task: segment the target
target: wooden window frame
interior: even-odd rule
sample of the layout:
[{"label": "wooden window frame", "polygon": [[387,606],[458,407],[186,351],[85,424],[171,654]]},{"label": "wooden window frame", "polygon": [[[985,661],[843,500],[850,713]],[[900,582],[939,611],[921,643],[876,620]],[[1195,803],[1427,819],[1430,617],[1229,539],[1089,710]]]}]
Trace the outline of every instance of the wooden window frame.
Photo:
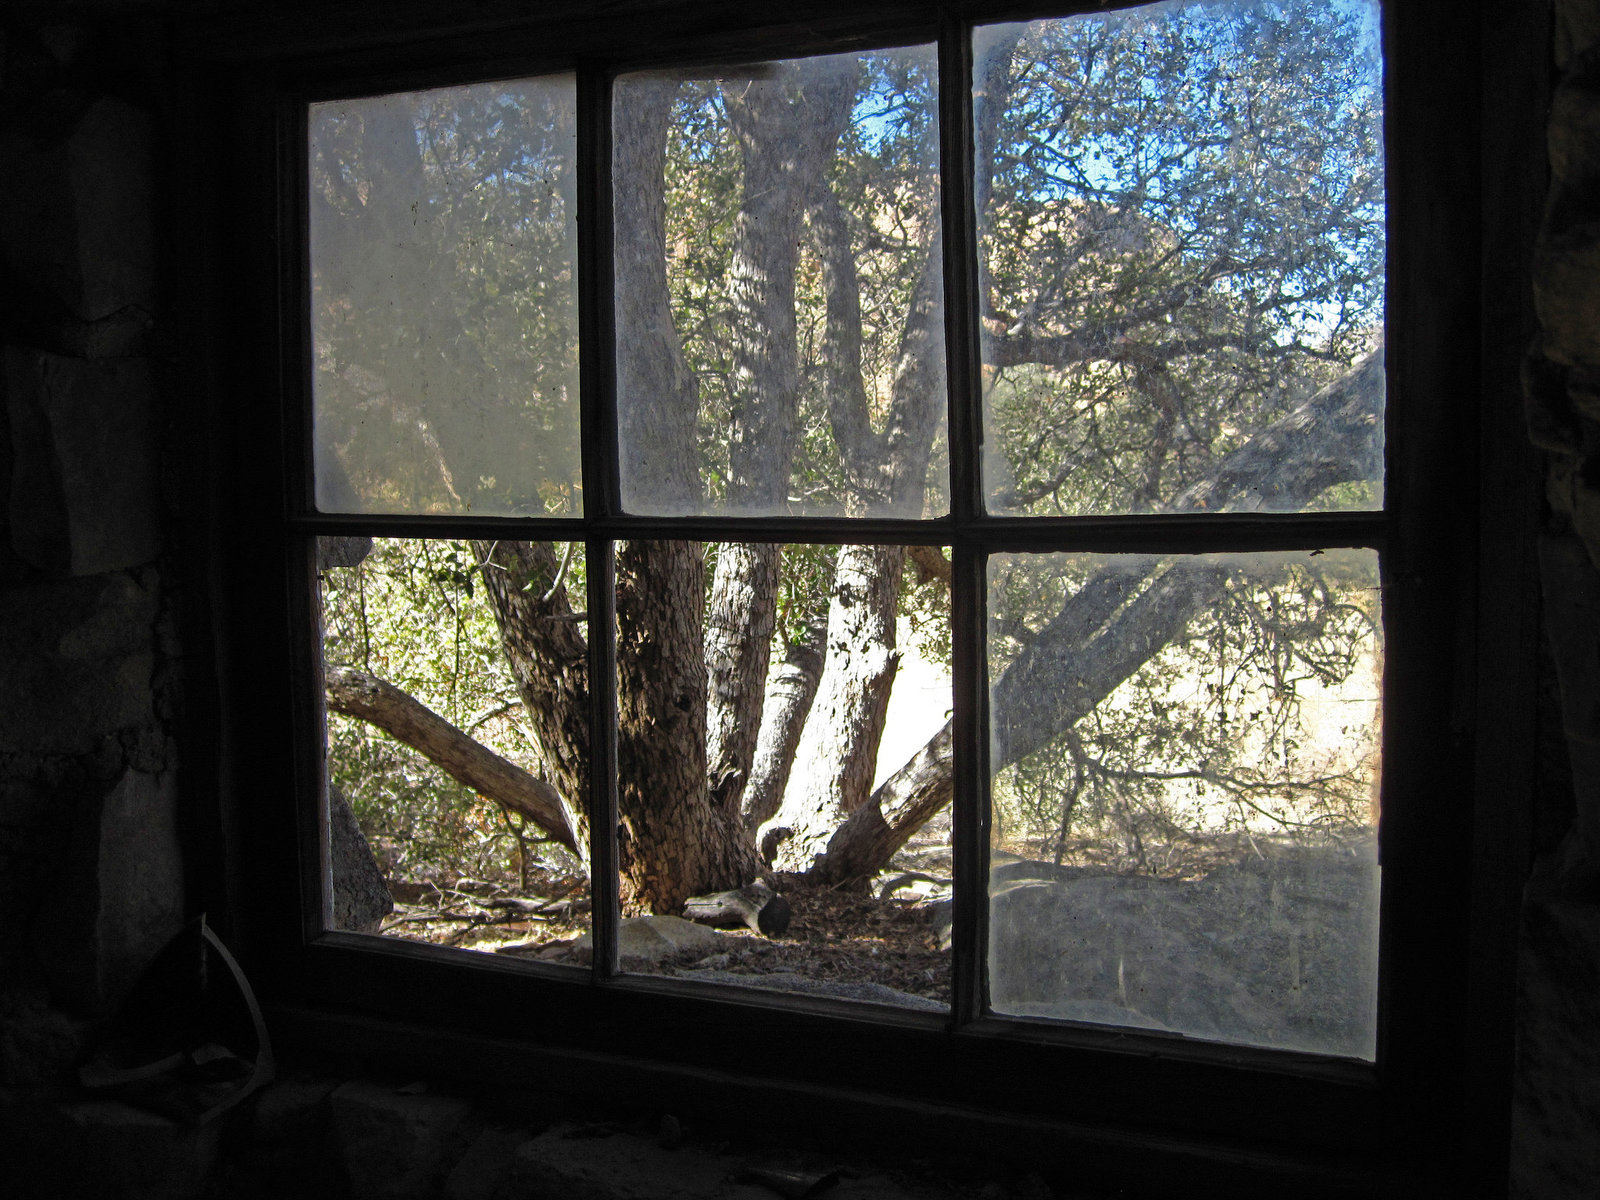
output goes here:
[{"label": "wooden window frame", "polygon": [[[202,484],[218,643],[218,866],[204,882],[282,1040],[306,1054],[341,1055],[486,1084],[625,1098],[641,1085],[738,1109],[741,1096],[797,1125],[864,1132],[913,1118],[929,1139],[1071,1168],[1084,1187],[1157,1183],[1178,1173],[1193,1184],[1342,1196],[1503,1170],[1504,1139],[1470,1080],[1473,1039],[1509,1037],[1502,989],[1468,969],[1475,946],[1501,945],[1513,919],[1505,890],[1480,885],[1486,778],[1515,775],[1517,748],[1476,737],[1490,683],[1524,704],[1529,678],[1487,680],[1478,609],[1527,584],[1514,533],[1483,531],[1477,474],[1454,465],[1504,462],[1484,439],[1478,259],[1480,199],[1478,25],[1439,0],[1390,0],[1384,5],[1389,222],[1387,507],[1382,514],[1022,519],[982,517],[975,452],[954,455],[949,520],[648,520],[618,512],[610,403],[609,80],[636,67],[938,41],[942,75],[964,77],[969,25],[1098,10],[1096,4],[850,4],[808,0],[773,18],[745,6],[637,0],[595,17],[577,3],[455,26],[420,9],[384,31],[209,28],[190,45],[189,93],[209,114],[188,118],[189,180],[207,217],[188,259],[206,306],[196,305],[209,477]],[[311,548],[318,534],[506,533],[587,541],[594,619],[610,622],[609,539],[642,536],[942,543],[953,547],[958,725],[957,927],[953,1018],[615,974],[615,877],[598,837],[596,967],[588,977],[322,929],[321,709]],[[1382,933],[1378,1062],[1372,1065],[1106,1028],[1030,1024],[981,1015],[983,793],[981,607],[984,554],[1009,549],[1250,550],[1372,545],[1383,554],[1386,637]],[[580,171],[580,351],[593,515],[584,521],[316,515],[310,503],[304,143],[308,101],[564,70],[578,73],[580,145],[595,146]],[[960,328],[973,306],[969,88],[945,85],[939,98],[946,169],[947,348],[951,388],[976,394],[976,331]],[[607,639],[590,638],[596,712],[610,707]],[[596,770],[595,829],[616,826],[607,770]],[[951,441],[977,442],[977,404],[952,407]],[[611,761],[610,722],[595,723],[594,763]]]}]

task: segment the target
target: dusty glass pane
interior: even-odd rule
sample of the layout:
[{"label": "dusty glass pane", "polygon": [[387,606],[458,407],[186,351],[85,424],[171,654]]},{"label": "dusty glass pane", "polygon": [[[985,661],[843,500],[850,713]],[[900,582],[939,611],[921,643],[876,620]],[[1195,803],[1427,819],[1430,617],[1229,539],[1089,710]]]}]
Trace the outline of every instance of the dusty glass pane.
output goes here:
[{"label": "dusty glass pane", "polygon": [[[617,651],[620,888],[624,909],[620,948],[623,970],[937,1011],[947,1004],[950,855],[947,817],[950,707],[947,560],[937,550],[858,546],[702,544],[640,541],[618,546]],[[573,961],[586,961],[587,945],[573,945]]]},{"label": "dusty glass pane", "polygon": [[590,907],[582,800],[587,759],[584,561],[578,544],[319,538],[318,563],[321,586],[334,927],[509,955],[539,957],[588,931]]},{"label": "dusty glass pane", "polygon": [[628,511],[647,514],[937,514],[946,511],[945,380],[935,49],[924,46],[727,68],[719,73],[652,73],[623,76],[614,87],[614,133],[617,366],[623,502]]},{"label": "dusty glass pane", "polygon": [[310,111],[310,219],[316,506],[325,512],[571,514],[580,512],[574,187],[574,82],[568,75],[314,104]]},{"label": "dusty glass pane", "polygon": [[1186,511],[1365,510],[1382,506],[1384,227],[1381,67],[1375,1],[1176,0],[1113,12],[979,28],[975,34],[975,189],[980,239],[980,295],[988,509],[997,514],[1117,514]]},{"label": "dusty glass pane", "polygon": [[995,556],[989,561],[993,837],[990,884],[990,1004],[996,1012],[1172,1030],[1204,1038],[1371,1059],[1375,1048],[1378,870],[1376,853],[1381,635],[1375,552],[1332,551],[1164,558],[1056,554]]}]

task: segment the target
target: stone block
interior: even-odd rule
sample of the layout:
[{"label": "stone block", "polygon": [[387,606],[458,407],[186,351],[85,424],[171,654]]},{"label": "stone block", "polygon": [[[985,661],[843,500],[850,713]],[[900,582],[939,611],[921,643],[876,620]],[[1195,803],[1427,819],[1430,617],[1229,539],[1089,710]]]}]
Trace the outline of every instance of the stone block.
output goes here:
[{"label": "stone block", "polygon": [[1600,222],[1591,221],[1542,237],[1537,251],[1533,280],[1533,292],[1543,330],[1543,352],[1556,362],[1590,370],[1600,369]]},{"label": "stone block", "polygon": [[399,1091],[377,1084],[357,1081],[341,1086],[331,1097],[332,1126],[335,1142],[334,1153],[343,1166],[354,1200],[402,1200],[436,1196],[446,1176],[464,1150],[469,1134],[470,1106],[462,1100],[434,1094]]},{"label": "stone block", "polygon": [[154,628],[160,606],[155,578],[119,573],[90,579],[55,581],[0,590],[0,661],[7,665],[0,679],[0,749],[36,755],[90,755],[102,750],[109,736],[153,722]]},{"label": "stone block", "polygon": [[1554,47],[1557,66],[1563,70],[1567,69],[1577,60],[1600,46],[1600,5],[1596,5],[1593,0],[1554,0]]},{"label": "stone block", "polygon": [[[619,958],[639,963],[654,964],[684,951],[697,951],[709,954],[728,941],[728,937],[696,923],[669,914],[626,918],[620,922],[618,934]],[[574,942],[571,951],[575,961],[586,961],[592,946],[592,936],[584,934]]]},{"label": "stone block", "polygon": [[74,815],[67,860],[56,876],[57,895],[39,909],[32,931],[33,946],[58,1002],[72,1011],[105,1013],[115,1009],[140,972],[183,924],[183,868],[178,826],[177,795],[170,773],[156,776],[128,768],[102,795],[82,799]]},{"label": "stone block", "polygon": [[20,1189],[13,1194],[46,1197],[94,1196],[97,1200],[183,1200],[204,1195],[218,1159],[220,1126],[189,1126],[117,1101],[52,1103],[53,1098],[18,1091],[0,1097],[0,1160],[7,1162],[6,1185]]},{"label": "stone block", "polygon": [[693,1149],[665,1150],[653,1138],[562,1123],[526,1143],[517,1151],[515,1195],[541,1199],[558,1197],[562,1200],[708,1200],[726,1195],[731,1189],[729,1163]]},{"label": "stone block", "polygon": [[271,1084],[254,1099],[249,1124],[249,1137],[241,1140],[225,1165],[229,1176],[216,1194],[241,1200],[274,1200],[286,1196],[334,1196],[343,1193],[342,1172],[329,1153],[330,1095],[339,1084],[332,1080],[287,1079]]},{"label": "stone block", "polygon": [[7,500],[13,547],[24,560],[51,574],[89,575],[150,562],[161,548],[157,453],[153,423],[153,377],[148,362],[138,359],[92,361],[69,358],[30,349],[10,348],[6,355],[6,399],[14,461]]},{"label": "stone block", "polygon": [[1552,97],[1548,137],[1548,147],[1552,178],[1552,208],[1549,221],[1558,227],[1566,213],[1576,214],[1586,209],[1592,213],[1600,186],[1600,72],[1592,71],[1584,75],[1568,77],[1557,86]]},{"label": "stone block", "polygon": [[1600,1142],[1594,1135],[1600,1127],[1600,905],[1567,899],[1534,899],[1524,906],[1518,981],[1518,1043],[1512,1118],[1511,1195],[1519,1200],[1589,1200],[1600,1177]]},{"label": "stone block", "polygon": [[486,1200],[511,1194],[517,1151],[530,1137],[525,1130],[490,1128],[484,1130],[471,1144],[447,1177],[444,1189],[445,1200]]},{"label": "stone block", "polygon": [[[9,167],[0,195],[0,243],[22,286],[48,293],[78,320],[93,322],[130,308],[155,311],[152,130],[149,115],[119,99],[104,96],[88,104],[63,137],[51,129],[36,129],[34,138],[12,133],[2,147]],[[44,113],[76,110],[72,97],[54,94],[37,107]]]},{"label": "stone block", "polygon": [[255,1142],[267,1145],[290,1143],[303,1147],[321,1137],[328,1120],[331,1094],[340,1086],[336,1081],[324,1079],[283,1079],[268,1085],[254,1102],[252,1116],[252,1137]]}]

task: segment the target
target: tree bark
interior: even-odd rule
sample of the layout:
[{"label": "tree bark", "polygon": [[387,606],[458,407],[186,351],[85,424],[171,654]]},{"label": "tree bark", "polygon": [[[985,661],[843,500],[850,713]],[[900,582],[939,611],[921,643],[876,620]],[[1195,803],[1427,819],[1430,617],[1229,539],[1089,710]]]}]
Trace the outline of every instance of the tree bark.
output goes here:
[{"label": "tree bark", "polygon": [[766,696],[750,783],[744,794],[743,826],[752,834],[778,811],[791,774],[795,754],[822,676],[827,626],[826,612],[805,624],[801,637],[791,643],[783,661],[774,667],[766,686]]},{"label": "tree bark", "polygon": [[616,281],[615,302],[618,337],[617,378],[617,414],[622,452],[622,501],[629,511],[683,515],[701,510],[696,433],[698,390],[673,324],[667,273],[664,168],[667,130],[677,86],[673,81],[634,80],[620,90],[614,142]]},{"label": "tree bark", "polygon": [[[795,278],[806,198],[825,184],[826,169],[849,115],[860,69],[851,59],[819,59],[792,66],[777,78],[724,85],[724,102],[742,153],[742,198],[735,218],[730,277],[734,372],[729,400],[729,476],[723,508],[731,512],[776,514],[788,511],[788,490],[797,435],[800,379],[796,341]],[[719,548],[706,622],[708,774],[719,804],[732,816],[738,815],[756,748],[775,619],[780,550],[774,544],[727,544]]]},{"label": "tree bark", "polygon": [[714,803],[707,785],[704,756],[706,675],[700,624],[704,590],[704,566],[698,543],[675,541],[630,541],[619,545],[617,559],[617,633],[619,860],[623,901],[629,911],[679,912],[690,896],[745,885],[755,877],[759,865],[735,814]]},{"label": "tree bark", "polygon": [[706,740],[707,773],[716,802],[730,817],[738,817],[752,771],[764,712],[765,684],[775,622],[781,551],[774,543],[721,543],[705,621],[704,658],[707,671]]},{"label": "tree bark", "polygon": [[330,667],[325,671],[325,692],[330,710],[365,720],[421,753],[462,785],[527,817],[556,842],[574,851],[577,847],[558,792],[551,785],[496,754],[404,692],[375,677],[350,668]]},{"label": "tree bark", "polygon": [[[757,833],[762,857],[780,871],[807,871],[825,853],[834,830],[869,800],[889,698],[898,661],[896,617],[905,553],[901,546],[850,546],[839,550],[823,677],[795,757],[801,773],[791,776],[780,810]],[[840,246],[839,214],[824,202],[813,206],[813,223],[827,268],[829,369],[825,376],[832,424],[852,479],[876,482],[877,492],[858,498],[862,510],[922,515],[928,463],[945,395],[941,238],[935,234],[919,275],[902,334],[892,394],[883,435],[875,435],[863,409],[865,392],[860,383],[859,311],[854,302],[855,276],[847,246]]]},{"label": "tree bark", "polygon": [[894,674],[898,664],[895,623],[903,546],[844,546],[839,552],[828,622],[826,666],[794,757],[799,773],[791,775],[780,809],[758,832],[762,856],[780,871],[805,871],[825,849],[827,836],[869,797]]},{"label": "tree bark", "polygon": [[478,541],[471,543],[500,634],[501,644],[524,705],[527,721],[537,738],[544,771],[554,783],[566,824],[580,856],[587,856],[589,829],[587,806],[589,750],[587,647],[583,629],[567,601],[564,588],[554,587],[561,563],[552,544],[514,541]]}]

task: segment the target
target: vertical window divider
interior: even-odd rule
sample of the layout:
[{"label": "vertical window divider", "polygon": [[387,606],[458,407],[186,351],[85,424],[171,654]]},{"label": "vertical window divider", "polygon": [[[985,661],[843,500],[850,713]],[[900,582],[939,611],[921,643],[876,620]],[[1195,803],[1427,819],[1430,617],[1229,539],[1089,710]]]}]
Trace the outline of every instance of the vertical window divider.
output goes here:
[{"label": "vertical window divider", "polygon": [[985,1003],[987,838],[987,714],[982,631],[984,627],[983,552],[966,533],[982,513],[981,476],[982,427],[975,214],[973,210],[972,65],[970,30],[952,11],[941,10],[939,44],[939,97],[941,152],[941,213],[943,236],[953,574],[951,589],[952,663],[952,847],[954,886],[951,957],[951,1026],[956,1029],[982,1015]]},{"label": "vertical window divider", "polygon": [[582,513],[587,571],[589,705],[588,794],[592,959],[592,979],[604,981],[617,973],[620,912],[617,842],[614,541],[592,531],[621,510],[615,403],[615,342],[611,154],[611,78],[599,64],[580,64],[577,73],[577,198],[580,402],[582,430]]}]

